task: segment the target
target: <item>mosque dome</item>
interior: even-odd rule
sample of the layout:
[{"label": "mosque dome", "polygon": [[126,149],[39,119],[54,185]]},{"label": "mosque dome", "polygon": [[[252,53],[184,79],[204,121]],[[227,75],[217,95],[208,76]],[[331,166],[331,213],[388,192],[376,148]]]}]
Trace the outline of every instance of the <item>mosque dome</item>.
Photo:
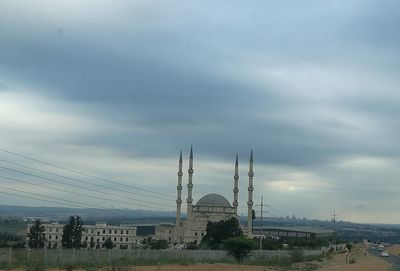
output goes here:
[{"label": "mosque dome", "polygon": [[213,194],[208,194],[204,196],[199,200],[198,201],[196,205],[199,206],[203,206],[210,207],[214,206],[223,207],[231,207],[231,206],[228,200],[224,197],[218,194],[212,193]]}]

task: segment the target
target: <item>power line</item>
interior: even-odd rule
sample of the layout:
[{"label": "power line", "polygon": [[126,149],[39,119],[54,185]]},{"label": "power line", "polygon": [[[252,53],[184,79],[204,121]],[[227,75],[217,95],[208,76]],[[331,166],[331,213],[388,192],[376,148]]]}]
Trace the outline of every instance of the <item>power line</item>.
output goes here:
[{"label": "power line", "polygon": [[[34,197],[23,195],[16,194],[2,191],[0,191],[0,194],[4,194],[8,195],[15,196],[23,198],[36,200],[38,201],[51,203],[56,204],[63,206],[73,207],[76,208],[83,209],[87,209],[87,206],[74,204],[62,203],[50,200],[42,199]],[[130,214],[135,210],[112,209],[113,212],[126,213],[124,214],[128,213]],[[106,210],[111,211],[110,209],[103,207],[99,207],[101,208],[92,208],[95,209]],[[42,195],[36,194],[43,197],[45,197]]]},{"label": "power line", "polygon": [[[35,198],[32,199],[50,202],[60,204],[72,206],[79,208],[86,208],[89,206],[96,209],[102,209],[100,210],[109,209],[107,208],[102,206],[91,204],[84,204],[79,202],[68,200],[61,199],[49,196],[42,195],[37,193],[30,192],[17,189],[8,188],[0,185],[0,189],[1,188],[21,193],[29,194],[32,195],[47,198],[51,199],[50,200],[46,200]],[[129,210],[118,209],[114,209],[112,210],[116,212],[131,213]],[[70,202],[66,204],[64,203],[54,202],[54,200],[59,201],[61,201]],[[11,194],[3,191],[0,191],[0,193],[7,194]],[[23,197],[29,198],[33,198],[25,195]],[[12,194],[13,195],[20,196],[17,194]]]},{"label": "power line", "polygon": [[[55,197],[47,196],[36,193],[24,191],[22,190],[10,188],[3,186],[0,185],[0,189],[1,188],[5,189],[22,193],[24,193],[38,196],[52,199],[53,200],[69,202],[73,204],[83,204],[78,202],[76,202],[69,200],[60,199]],[[95,208],[105,208],[100,206],[91,204],[84,204],[82,205],[91,206]],[[79,207],[78,205],[77,207]]]},{"label": "power line", "polygon": [[[82,189],[90,191],[107,195],[112,196],[116,196],[111,193],[92,188],[90,188],[74,184],[70,184],[62,181],[58,181],[48,178],[33,174],[27,173],[26,172],[13,169],[6,167],[0,166],[0,168],[15,172],[34,177],[38,178],[52,182]],[[150,204],[159,206],[159,203],[148,201],[143,200],[133,199],[119,195],[119,197],[140,202],[142,202]],[[169,207],[173,208],[174,207],[168,206]]]},{"label": "power line", "polygon": [[57,202],[49,200],[34,198],[36,197],[25,196],[12,193],[8,193],[6,192],[0,191],[1,194],[5,194],[9,195],[16,196],[24,198],[38,200],[38,201],[47,202],[55,204],[58,204],[64,206],[74,207],[79,208],[83,208],[80,206],[74,205],[62,203]]},{"label": "power line", "polygon": [[11,151],[0,148],[0,152],[1,151],[33,161],[44,164],[73,173],[77,174],[96,179],[99,179],[108,182],[126,187],[144,192],[160,195],[169,198],[174,198],[169,195],[149,190],[140,188],[130,185],[118,182],[105,178],[89,174],[82,172],[76,170],[70,169],[50,163],[24,155]]},{"label": "power line", "polygon": [[[2,159],[0,159],[0,161],[1,161],[14,165],[36,171],[51,175],[62,178],[70,180],[77,182],[81,182],[87,184],[104,188],[108,190],[111,189],[120,192],[128,194],[132,194],[145,197],[147,196],[136,192],[128,192],[128,191],[116,188],[111,188],[111,187],[99,184],[95,184],[87,181],[74,178],[67,176],[65,176],[54,173],[39,169],[27,166],[17,163]],[[152,196],[153,199],[157,199],[163,201],[167,199]]]},{"label": "power line", "polygon": [[[45,188],[53,190],[82,196],[87,197],[103,200],[104,200],[104,198],[95,196],[93,195],[89,195],[77,192],[75,192],[58,188],[50,187],[51,186],[42,185],[26,181],[8,177],[2,176],[0,174],[0,178],[7,180],[33,185],[39,187]],[[124,201],[116,200],[107,200],[109,201],[116,202],[120,203],[127,204],[139,207],[152,208],[154,208],[149,206],[136,204]],[[165,210],[170,210],[162,207],[158,207]]]}]

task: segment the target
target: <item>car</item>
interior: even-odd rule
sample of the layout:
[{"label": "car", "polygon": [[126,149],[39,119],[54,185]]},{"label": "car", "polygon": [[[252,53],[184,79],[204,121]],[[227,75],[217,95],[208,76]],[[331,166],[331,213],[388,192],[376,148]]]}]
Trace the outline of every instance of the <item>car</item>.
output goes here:
[{"label": "car", "polygon": [[389,257],[389,253],[386,251],[382,251],[381,253],[381,257]]},{"label": "car", "polygon": [[371,250],[375,250],[375,249],[374,245],[372,248],[371,246]]}]

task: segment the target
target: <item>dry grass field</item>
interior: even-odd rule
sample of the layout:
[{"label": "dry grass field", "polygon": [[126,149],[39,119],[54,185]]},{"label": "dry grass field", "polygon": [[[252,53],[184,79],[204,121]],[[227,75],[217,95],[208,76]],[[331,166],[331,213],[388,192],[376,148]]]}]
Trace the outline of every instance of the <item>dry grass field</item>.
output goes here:
[{"label": "dry grass field", "polygon": [[[290,266],[282,266],[278,267],[249,265],[229,264],[192,264],[162,265],[123,267],[123,271],[275,271],[306,270],[329,271],[383,271],[388,270],[391,266],[391,264],[380,258],[369,254],[359,247],[355,247],[349,255],[348,260],[352,259],[352,264],[346,263],[346,257],[344,253],[334,255],[334,256],[324,260],[305,263],[301,263]],[[387,248],[391,253],[396,254],[400,253],[400,245],[389,247]],[[61,271],[61,269],[47,269],[51,271]],[[84,271],[88,269],[75,269],[74,270]],[[21,271],[25,269],[14,269],[14,271]],[[104,271],[111,270],[108,268],[103,268]],[[94,267],[93,270],[97,270]]]},{"label": "dry grass field", "polygon": [[390,254],[399,255],[400,253],[400,245],[392,245],[394,246],[389,246],[384,249],[390,253]]}]

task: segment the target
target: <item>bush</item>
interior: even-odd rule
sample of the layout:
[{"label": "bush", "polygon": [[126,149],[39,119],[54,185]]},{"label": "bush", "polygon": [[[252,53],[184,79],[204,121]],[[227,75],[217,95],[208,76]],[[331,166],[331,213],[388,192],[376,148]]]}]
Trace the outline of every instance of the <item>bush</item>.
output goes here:
[{"label": "bush", "polygon": [[253,241],[249,239],[242,237],[234,237],[224,241],[223,245],[225,250],[227,250],[228,254],[235,258],[238,262],[242,262],[244,258],[248,258],[253,247]]},{"label": "bush", "polygon": [[304,257],[304,254],[302,250],[298,249],[293,249],[295,250],[290,251],[289,255],[292,262],[296,263],[299,262],[303,261]]},{"label": "bush", "polygon": [[186,249],[189,250],[196,250],[198,249],[198,245],[193,242],[188,243],[186,245]]},{"label": "bush", "polygon": [[46,266],[44,262],[42,261],[32,261],[26,266],[26,270],[29,271],[44,271],[46,270]]}]

